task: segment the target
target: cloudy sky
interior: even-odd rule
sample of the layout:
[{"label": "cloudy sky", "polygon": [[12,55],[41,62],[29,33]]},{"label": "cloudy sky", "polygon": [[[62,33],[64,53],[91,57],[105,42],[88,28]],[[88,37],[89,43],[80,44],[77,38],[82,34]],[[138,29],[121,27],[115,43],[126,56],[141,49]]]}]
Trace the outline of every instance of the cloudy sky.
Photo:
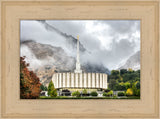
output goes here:
[{"label": "cloudy sky", "polygon": [[[88,51],[92,52],[92,56],[87,56],[87,60],[91,62],[99,62],[103,64],[103,65],[111,70],[111,69],[115,69],[117,68],[125,62],[130,56],[134,54],[138,51],[140,50],[140,21],[138,20],[46,20],[47,24],[51,25],[60,31],[69,35],[71,35],[76,38],[78,34],[79,36],[80,41],[83,45]],[[58,46],[63,47],[66,51],[65,46],[63,40],[65,39],[59,35],[55,32],[46,30],[44,26],[40,22],[32,20],[24,20],[22,21],[21,22],[21,37],[20,35],[21,40],[27,40],[31,39],[36,41],[40,43],[53,45],[54,46]],[[86,55],[82,54],[81,58],[81,62],[82,61],[86,60]]]}]

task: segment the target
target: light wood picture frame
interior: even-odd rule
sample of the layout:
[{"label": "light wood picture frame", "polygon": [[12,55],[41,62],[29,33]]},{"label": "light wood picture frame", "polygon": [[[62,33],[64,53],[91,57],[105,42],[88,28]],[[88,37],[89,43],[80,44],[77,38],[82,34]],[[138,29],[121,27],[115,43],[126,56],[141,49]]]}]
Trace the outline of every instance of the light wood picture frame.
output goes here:
[{"label": "light wood picture frame", "polygon": [[[113,118],[117,119],[119,118],[142,119],[146,118],[151,119],[159,119],[160,117],[159,113],[160,113],[159,109],[160,105],[159,100],[159,77],[159,15],[159,10],[160,0],[149,0],[145,1],[141,0],[137,1],[133,0],[117,1],[113,1],[105,0],[101,1],[95,0],[91,1],[75,0],[66,0],[62,1],[50,0],[49,1],[43,0],[38,1],[36,0],[0,0],[1,14],[1,38],[0,42],[1,46],[1,77],[0,82],[1,86],[0,97],[1,109],[0,107],[1,115],[1,119],[10,118],[98,118]],[[25,20],[33,20],[38,19],[36,20],[54,19],[58,20],[62,19],[69,20],[81,20],[85,19],[92,20],[113,20],[117,19],[126,20],[141,20],[141,99],[137,100],[134,99],[130,100],[117,100],[70,100],[37,100],[33,99],[27,100],[21,100],[19,94],[20,90],[19,87],[20,83],[19,76],[19,71],[20,63],[19,65],[20,49],[20,20]]]}]

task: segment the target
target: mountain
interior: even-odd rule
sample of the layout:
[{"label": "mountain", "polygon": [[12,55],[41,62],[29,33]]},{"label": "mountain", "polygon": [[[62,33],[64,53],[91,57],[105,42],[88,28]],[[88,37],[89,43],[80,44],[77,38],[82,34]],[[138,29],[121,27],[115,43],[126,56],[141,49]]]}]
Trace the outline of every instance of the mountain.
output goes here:
[{"label": "mountain", "polygon": [[119,69],[127,69],[132,68],[134,70],[139,70],[140,68],[140,51],[137,51],[135,54],[128,58],[129,59],[125,62],[126,63],[118,68]]},{"label": "mountain", "polygon": [[[49,24],[44,20],[37,20],[41,23],[42,23],[43,26],[44,24],[45,29],[49,31],[55,32],[61,36],[67,41],[65,42],[69,49],[70,50],[75,50],[77,47],[76,43],[77,45],[77,39],[75,38],[71,35],[64,33],[53,26]],[[83,52],[87,51],[86,48],[85,49],[81,42],[79,42],[79,48],[81,52]]]},{"label": "mountain", "polygon": [[[63,48],[50,45],[46,44],[42,44],[32,40],[27,40],[25,41],[21,41],[21,56],[25,56],[26,58],[25,57],[26,62],[30,64],[29,69],[34,71],[40,79],[41,83],[47,86],[51,80],[53,73],[60,72],[73,72],[75,68],[76,61],[75,57],[71,56],[68,55]],[[85,62],[87,63],[81,63],[82,69],[85,72],[92,72],[101,73],[105,73],[109,74],[110,72],[109,70],[102,65],[100,64],[93,64],[89,62]]]}]

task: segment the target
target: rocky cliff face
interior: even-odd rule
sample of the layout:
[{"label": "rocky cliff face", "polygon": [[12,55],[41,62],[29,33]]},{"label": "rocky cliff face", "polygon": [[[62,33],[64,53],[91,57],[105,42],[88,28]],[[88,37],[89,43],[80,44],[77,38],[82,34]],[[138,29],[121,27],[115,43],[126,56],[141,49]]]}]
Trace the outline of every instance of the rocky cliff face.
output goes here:
[{"label": "rocky cliff face", "polygon": [[[32,40],[21,41],[21,56],[26,56],[26,62],[30,64],[29,69],[35,71],[40,80],[46,87],[51,80],[53,73],[58,72],[73,72],[75,68],[76,60],[76,58],[71,56],[68,56],[66,52],[60,47],[50,46],[52,45],[38,43]],[[85,72],[89,72],[106,73],[110,73],[110,71],[102,65],[94,64],[89,63],[91,62],[87,62],[85,63],[81,63],[82,70]]]},{"label": "rocky cliff face", "polygon": [[125,64],[119,67],[118,69],[125,69],[132,68],[134,70],[139,70],[140,68],[140,51],[137,51],[135,54],[130,57],[129,58],[125,63]]}]

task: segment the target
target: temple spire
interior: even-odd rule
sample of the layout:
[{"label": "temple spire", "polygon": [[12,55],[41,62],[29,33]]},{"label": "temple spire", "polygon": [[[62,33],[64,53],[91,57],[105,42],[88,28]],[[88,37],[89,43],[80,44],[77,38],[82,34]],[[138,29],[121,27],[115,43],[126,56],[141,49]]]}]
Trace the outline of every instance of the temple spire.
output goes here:
[{"label": "temple spire", "polygon": [[82,73],[82,71],[80,65],[79,51],[79,36],[77,36],[77,54],[76,65],[76,69],[73,71],[76,73]]}]

